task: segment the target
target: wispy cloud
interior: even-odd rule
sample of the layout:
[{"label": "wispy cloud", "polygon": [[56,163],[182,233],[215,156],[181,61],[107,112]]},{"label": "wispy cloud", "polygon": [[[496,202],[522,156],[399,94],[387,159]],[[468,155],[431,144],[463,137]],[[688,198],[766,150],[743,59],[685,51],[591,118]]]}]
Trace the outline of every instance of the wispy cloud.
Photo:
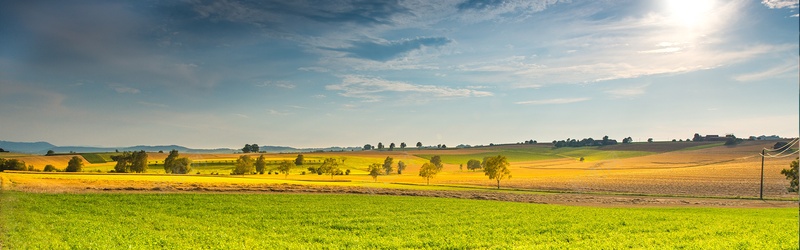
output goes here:
[{"label": "wispy cloud", "polygon": [[250,117],[246,115],[238,113],[234,113],[233,115],[241,118],[249,119]]},{"label": "wispy cloud", "polygon": [[556,99],[551,99],[535,100],[525,101],[515,102],[515,104],[526,105],[536,105],[557,104],[565,104],[581,102],[586,101],[591,99],[589,98],[554,98]]},{"label": "wispy cloud", "polygon": [[410,51],[419,49],[423,47],[436,47],[445,45],[451,42],[450,39],[443,37],[421,37],[419,38],[408,39],[393,41],[363,41],[353,43],[350,47],[344,48],[327,48],[330,50],[344,52],[351,56],[378,61],[386,61],[395,58],[400,55]]},{"label": "wispy cloud", "polygon": [[632,87],[615,89],[606,91],[605,92],[611,95],[612,98],[621,98],[632,97],[641,95],[645,94],[645,89],[646,89],[648,85],[642,85],[640,86],[636,86]]},{"label": "wispy cloud", "polygon": [[733,77],[736,80],[742,82],[752,81],[756,81],[778,77],[779,77],[787,73],[793,72],[791,75],[798,76],[798,66],[797,62],[789,62],[763,71],[757,72],[738,75]]},{"label": "wispy cloud", "polygon": [[136,94],[140,93],[140,90],[138,89],[124,86],[116,85],[112,85],[112,87],[117,93],[124,94]]},{"label": "wispy cloud", "polygon": [[762,4],[763,4],[769,8],[773,9],[786,8],[794,8],[792,9],[798,8],[798,5],[800,1],[796,0],[762,0]]},{"label": "wispy cloud", "polygon": [[288,81],[265,81],[260,84],[256,84],[255,86],[260,87],[277,87],[281,88],[292,89],[296,87],[296,85]]},{"label": "wispy cloud", "polygon": [[270,116],[271,115],[283,116],[288,115],[292,113],[277,111],[279,110],[269,109],[268,108],[267,112]]},{"label": "wispy cloud", "polygon": [[366,101],[378,101],[382,99],[381,93],[389,92],[426,94],[436,97],[448,98],[461,97],[479,97],[492,96],[493,94],[489,92],[463,88],[453,88],[441,86],[429,85],[421,85],[398,81],[390,81],[375,77],[369,77],[357,75],[344,75],[341,84],[327,85],[326,89],[339,92],[342,96],[366,99]]}]

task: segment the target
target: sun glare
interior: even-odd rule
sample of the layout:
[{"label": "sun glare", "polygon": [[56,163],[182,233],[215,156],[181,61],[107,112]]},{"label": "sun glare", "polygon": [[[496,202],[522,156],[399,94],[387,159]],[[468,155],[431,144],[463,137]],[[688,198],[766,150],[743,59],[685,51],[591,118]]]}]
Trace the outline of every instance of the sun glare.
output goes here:
[{"label": "sun glare", "polygon": [[707,18],[714,4],[713,0],[667,0],[666,4],[669,15],[676,23],[688,27],[692,27],[701,26]]}]

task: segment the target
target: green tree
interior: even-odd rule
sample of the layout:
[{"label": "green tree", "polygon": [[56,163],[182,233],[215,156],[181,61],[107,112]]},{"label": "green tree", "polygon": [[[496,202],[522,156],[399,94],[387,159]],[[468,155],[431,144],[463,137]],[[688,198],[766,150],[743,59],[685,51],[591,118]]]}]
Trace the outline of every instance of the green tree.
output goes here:
[{"label": "green tree", "polygon": [[430,179],[434,177],[435,175],[439,173],[440,169],[435,164],[431,163],[425,163],[421,166],[420,170],[419,175],[420,176],[426,179],[427,183],[428,186],[430,182]]},{"label": "green tree", "polygon": [[295,165],[299,166],[303,165],[304,161],[304,156],[302,154],[298,154],[295,160]]},{"label": "green tree", "polygon": [[165,157],[164,163],[164,167],[165,173],[170,174],[168,173],[173,173],[172,171],[173,161],[179,157],[179,155],[178,151],[173,149],[170,152],[166,159]]},{"label": "green tree", "polygon": [[48,172],[57,172],[58,170],[55,166],[48,164],[45,166],[43,171]]},{"label": "green tree", "polygon": [[393,158],[387,156],[385,160],[384,159],[383,169],[386,175],[388,175],[392,172],[393,168],[392,169],[393,162]]},{"label": "green tree", "polygon": [[511,172],[509,168],[510,165],[505,156],[499,155],[494,157],[489,157],[485,159],[483,164],[485,175],[489,176],[489,180],[493,179],[497,181],[497,188],[500,189],[500,180],[511,178]]},{"label": "green tree", "polygon": [[266,165],[265,157],[262,153],[257,159],[255,163],[255,168],[256,172],[261,173],[259,174],[264,174],[267,163]]},{"label": "green tree", "polygon": [[380,150],[384,148],[384,146],[380,141],[377,146],[378,149]]},{"label": "green tree", "polygon": [[443,168],[443,166],[442,161],[440,156],[436,155],[430,159],[430,163],[434,164],[437,168],[437,169],[441,171]]},{"label": "green tree", "polygon": [[66,166],[65,172],[81,172],[83,167],[84,166],[83,161],[80,157],[77,156],[73,156],[69,161],[67,167]]},{"label": "green tree", "polygon": [[331,175],[331,179],[340,171],[338,161],[334,158],[326,158],[323,163],[318,170],[318,173],[329,174]]},{"label": "green tree", "polygon": [[786,179],[790,181],[790,186],[788,189],[789,192],[797,192],[798,190],[798,160],[795,160],[790,163],[790,168],[781,170],[781,174],[785,175]]},{"label": "green tree", "polygon": [[652,143],[653,142],[653,138],[648,138],[647,141],[648,143]]},{"label": "green tree", "polygon": [[250,174],[254,172],[255,171],[254,162],[252,158],[248,155],[242,155],[237,159],[231,174],[238,175]]},{"label": "green tree", "polygon": [[46,154],[46,156],[51,156],[55,154],[56,153],[52,150],[48,150]]},{"label": "green tree", "polygon": [[7,170],[13,170],[22,171],[26,170],[25,163],[24,161],[21,161],[17,159],[4,159],[0,158],[0,172]]},{"label": "green tree", "polygon": [[393,151],[393,150],[395,147],[395,143],[391,143],[389,147],[389,150],[392,151]]},{"label": "green tree", "polygon": [[172,161],[171,166],[171,173],[176,174],[186,174],[190,172],[191,170],[191,160],[187,157],[181,157]]},{"label": "green tree", "polygon": [[286,176],[284,177],[287,178],[288,178],[289,173],[291,170],[291,169],[295,167],[295,163],[293,161],[289,160],[283,160],[278,167],[278,171]]},{"label": "green tree", "polygon": [[250,153],[251,151],[251,146],[250,144],[246,144],[242,149],[242,152],[245,153]]},{"label": "green tree", "polygon": [[405,162],[401,161],[399,161],[397,165],[397,170],[398,174],[402,174],[402,171],[404,171],[406,167],[407,167]]},{"label": "green tree", "polygon": [[422,146],[423,146],[421,142],[417,142],[416,145],[417,148],[422,148]]},{"label": "green tree", "polygon": [[365,144],[363,148],[365,149],[363,150],[370,150],[374,148],[370,145],[372,144]]},{"label": "green tree", "polygon": [[258,144],[252,144],[250,147],[250,151],[254,153],[258,153],[260,152],[260,148]]},{"label": "green tree", "polygon": [[377,181],[377,177],[380,175],[382,166],[378,163],[372,163],[368,168],[369,175],[372,176],[374,181]]},{"label": "green tree", "polygon": [[402,149],[406,148],[406,146],[407,146],[405,142],[401,142],[400,147]]},{"label": "green tree", "polygon": [[129,152],[123,152],[123,154],[121,155],[115,156],[111,156],[112,160],[116,160],[116,164],[114,168],[114,172],[119,173],[125,173],[129,172],[130,162],[132,160]]},{"label": "green tree", "polygon": [[147,163],[148,159],[148,154],[143,150],[140,151],[132,153],[131,158],[129,169],[132,172],[139,173],[143,173],[147,171],[148,165]]},{"label": "green tree", "polygon": [[481,161],[474,159],[470,159],[467,163],[467,169],[473,171],[477,170],[482,168],[481,163]]}]

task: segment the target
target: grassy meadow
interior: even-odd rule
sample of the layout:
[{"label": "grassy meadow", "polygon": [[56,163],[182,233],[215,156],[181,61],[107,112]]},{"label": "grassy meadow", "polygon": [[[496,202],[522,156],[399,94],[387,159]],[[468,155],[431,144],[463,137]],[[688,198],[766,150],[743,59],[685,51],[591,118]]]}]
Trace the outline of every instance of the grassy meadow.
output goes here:
[{"label": "grassy meadow", "polygon": [[568,247],[574,249],[667,248],[711,249],[791,249],[797,246],[797,209],[654,208],[617,208],[583,207],[439,198],[357,195],[279,194],[48,194],[5,191],[0,196],[0,242],[8,249],[142,249],[164,248],[175,249],[200,248],[229,249],[397,248],[511,248],[544,249]]}]

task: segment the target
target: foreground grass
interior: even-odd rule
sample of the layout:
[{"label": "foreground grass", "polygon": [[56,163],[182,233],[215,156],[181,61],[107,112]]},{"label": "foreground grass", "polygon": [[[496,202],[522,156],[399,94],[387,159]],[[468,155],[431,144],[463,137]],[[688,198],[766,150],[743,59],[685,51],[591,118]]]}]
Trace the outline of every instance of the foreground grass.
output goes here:
[{"label": "foreground grass", "polygon": [[547,248],[558,247],[606,249],[633,248],[667,248],[730,249],[734,248],[787,249],[797,246],[796,209],[705,209],[681,208],[601,208],[416,197],[297,194],[39,194],[6,191],[0,194],[0,242],[8,249],[98,249],[207,248],[236,249],[379,248]]}]

